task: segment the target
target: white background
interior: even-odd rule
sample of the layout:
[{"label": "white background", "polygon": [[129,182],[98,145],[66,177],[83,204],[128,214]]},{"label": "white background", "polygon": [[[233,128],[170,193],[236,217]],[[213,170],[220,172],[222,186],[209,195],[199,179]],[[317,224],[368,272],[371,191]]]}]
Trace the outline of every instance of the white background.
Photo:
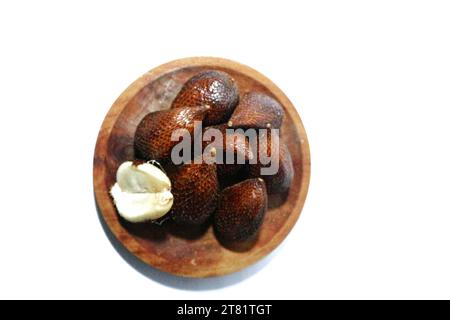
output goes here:
[{"label": "white background", "polygon": [[[148,299],[259,298],[450,298],[450,126],[450,5],[448,1],[155,1],[72,1],[2,1],[0,5],[0,102],[1,106],[0,229],[0,298],[144,298]],[[235,60],[255,68],[273,80],[297,106],[309,136],[312,158],[312,176],[310,190],[301,218],[283,245],[270,257],[254,267],[231,277],[201,281],[176,279],[136,266],[141,272],[129,265],[114,249],[101,227],[94,203],[92,181],[92,160],[97,134],[104,116],[116,98],[131,82],[150,69],[171,60],[190,56],[218,56]]]}]

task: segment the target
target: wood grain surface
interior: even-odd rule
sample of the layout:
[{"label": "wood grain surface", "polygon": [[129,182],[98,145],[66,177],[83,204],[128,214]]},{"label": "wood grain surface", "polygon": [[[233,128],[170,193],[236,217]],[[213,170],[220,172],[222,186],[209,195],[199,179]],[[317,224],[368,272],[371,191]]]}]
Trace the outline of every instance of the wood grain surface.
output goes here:
[{"label": "wood grain surface", "polygon": [[[189,277],[206,277],[223,275],[238,271],[254,263],[268,254],[280,244],[291,230],[299,217],[307,194],[310,176],[310,157],[307,137],[301,120],[295,108],[282,91],[268,79],[258,72],[244,65],[228,60],[217,58],[198,57],[176,60],[151,70],[129,86],[114,103],[107,115],[100,130],[95,151],[93,172],[95,196],[101,216],[120,243],[134,255],[152,267],[172,274]],[[135,159],[133,140],[135,129],[142,118],[149,112],[170,108],[171,103],[182,86],[192,75],[207,69],[221,70],[228,73],[236,80],[241,95],[249,91],[263,92],[278,100],[285,110],[285,116],[280,134],[291,152],[294,166],[294,178],[288,193],[269,196],[269,208],[258,237],[247,243],[238,245],[228,245],[220,243],[216,238],[212,227],[208,225],[196,228],[184,228],[168,222],[160,226],[151,223],[139,224],[128,223],[119,217],[109,193],[110,188],[115,182],[116,170],[123,161]]]}]

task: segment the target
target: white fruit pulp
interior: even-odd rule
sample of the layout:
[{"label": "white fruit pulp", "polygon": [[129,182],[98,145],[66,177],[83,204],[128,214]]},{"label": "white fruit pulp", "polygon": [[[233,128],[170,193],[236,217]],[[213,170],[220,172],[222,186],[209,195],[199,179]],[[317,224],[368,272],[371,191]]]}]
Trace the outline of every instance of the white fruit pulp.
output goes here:
[{"label": "white fruit pulp", "polygon": [[133,222],[141,222],[158,219],[165,215],[171,209],[173,202],[173,194],[170,192],[171,186],[170,180],[164,172],[155,166],[149,163],[145,163],[135,166],[132,162],[128,161],[121,164],[117,172],[116,179],[117,181],[110,191],[118,211],[121,216],[128,221]]}]

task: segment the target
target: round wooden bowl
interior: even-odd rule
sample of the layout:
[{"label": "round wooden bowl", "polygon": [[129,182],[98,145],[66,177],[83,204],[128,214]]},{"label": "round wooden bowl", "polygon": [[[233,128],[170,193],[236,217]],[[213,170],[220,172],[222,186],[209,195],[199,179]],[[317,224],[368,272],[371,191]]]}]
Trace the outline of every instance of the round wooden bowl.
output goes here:
[{"label": "round wooden bowl", "polygon": [[[190,277],[206,277],[223,275],[238,271],[254,263],[268,254],[282,242],[293,227],[301,212],[307,193],[310,176],[310,157],[307,137],[300,118],[293,105],[281,90],[268,79],[258,72],[244,65],[224,59],[200,57],[177,60],[167,63],[148,72],[129,86],[114,103],[103,122],[96,145],[93,171],[95,196],[99,210],[107,225],[120,243],[134,255],[152,267],[176,275]],[[109,193],[110,188],[115,182],[115,176],[118,166],[125,161],[134,159],[133,137],[138,123],[147,113],[170,108],[171,103],[182,86],[191,76],[205,69],[213,69],[225,71],[234,78],[242,94],[247,91],[259,91],[270,95],[280,102],[286,111],[281,130],[281,137],[289,148],[294,163],[294,177],[288,193],[269,196],[269,209],[257,238],[245,244],[234,246],[227,246],[218,241],[211,226],[195,228],[184,228],[167,221],[161,226],[153,224],[134,224],[128,223],[119,217]]]}]

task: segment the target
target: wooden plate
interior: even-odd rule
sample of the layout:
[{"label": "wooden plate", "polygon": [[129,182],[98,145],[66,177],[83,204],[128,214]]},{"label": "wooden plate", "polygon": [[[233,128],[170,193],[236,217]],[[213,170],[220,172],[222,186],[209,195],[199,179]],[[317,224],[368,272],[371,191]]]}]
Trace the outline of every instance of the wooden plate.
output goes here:
[{"label": "wooden plate", "polygon": [[[151,70],[129,86],[112,106],[103,123],[98,137],[94,159],[94,189],[98,207],[107,225],[121,244],[137,257],[152,267],[172,274],[189,277],[206,277],[224,275],[243,269],[265,256],[280,244],[294,226],[301,212],[307,193],[310,176],[310,157],[307,137],[300,118],[293,105],[279,88],[263,75],[244,65],[224,59],[199,57],[176,60]],[[191,76],[205,69],[224,70],[236,80],[241,93],[253,90],[267,93],[277,99],[285,109],[286,113],[281,130],[281,136],[291,152],[295,170],[294,177],[290,190],[286,194],[269,196],[269,209],[257,239],[240,247],[225,247],[217,241],[212,227],[192,228],[182,228],[168,222],[161,226],[146,224],[130,224],[119,218],[112,200],[109,195],[109,190],[114,183],[116,170],[123,161],[134,159],[133,138],[136,127],[140,121],[147,113],[168,108],[181,87]]]}]

